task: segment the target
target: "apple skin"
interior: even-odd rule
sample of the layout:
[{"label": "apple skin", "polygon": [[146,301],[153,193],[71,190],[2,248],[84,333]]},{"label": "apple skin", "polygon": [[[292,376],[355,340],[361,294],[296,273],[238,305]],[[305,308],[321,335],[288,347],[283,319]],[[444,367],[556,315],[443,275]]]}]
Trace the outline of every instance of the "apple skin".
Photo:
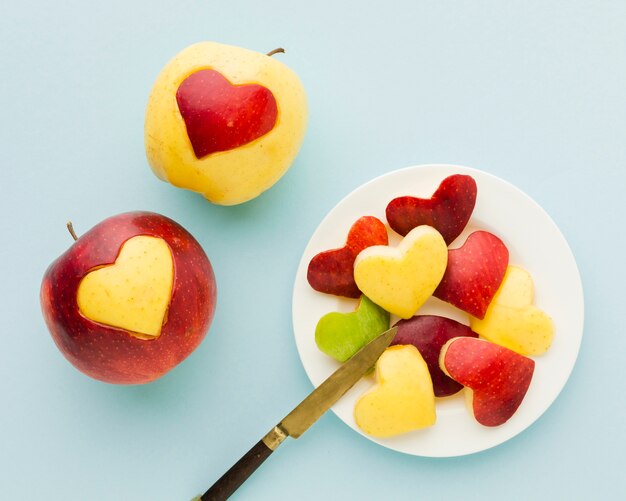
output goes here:
[{"label": "apple skin", "polygon": [[448,264],[442,280],[433,294],[437,298],[445,301],[479,319],[483,319],[488,308],[503,280],[509,261],[509,251],[501,239],[487,231],[475,231],[469,235],[462,246],[448,251]]},{"label": "apple skin", "polygon": [[349,313],[333,312],[326,314],[318,321],[315,331],[315,340],[319,349],[327,355],[334,358],[340,362],[345,362],[369,342],[389,328],[390,314],[362,295],[358,306],[355,311]]},{"label": "apple skin", "polygon": [[393,199],[386,208],[386,217],[391,228],[402,236],[406,235],[414,228],[421,225],[434,226],[442,235],[447,245],[451,244],[461,233],[467,224],[475,207],[477,192],[477,186],[475,180],[469,175],[454,174],[444,179],[430,199],[425,199],[412,196],[404,196]]},{"label": "apple skin", "polygon": [[477,422],[488,427],[499,426],[508,421],[515,413],[521,404],[530,386],[535,368],[535,361],[504,347],[485,340],[467,337],[452,338],[442,348],[439,360],[440,367],[446,374],[465,386],[466,400]]},{"label": "apple skin", "polygon": [[[155,380],[170,370],[191,354],[204,338],[212,321],[215,311],[217,292],[215,277],[211,264],[203,249],[193,236],[173,220],[159,214],[147,212],[129,212],[106,219],[81,236],[69,249],[50,265],[43,277],[40,294],[43,316],[54,341],[61,352],[80,371],[97,380],[117,384],[142,384]],[[138,339],[122,329],[101,324],[87,318],[78,310],[77,291],[82,278],[96,267],[114,264],[123,243],[138,234],[162,238],[171,250],[174,269],[174,279],[168,312],[159,337],[151,340]]]},{"label": "apple skin", "polygon": [[266,87],[256,84],[234,86],[220,73],[212,69],[202,69],[191,74],[180,85],[176,95],[178,107],[185,122],[188,135],[197,158],[202,158],[212,153],[231,150],[251,142],[274,129],[278,113],[276,101],[272,93]]},{"label": "apple skin", "polygon": [[[151,168],[159,178],[176,186],[198,192],[214,204],[231,205],[243,203],[256,197],[276,183],[290,167],[298,153],[305,135],[308,112],[304,87],[296,74],[276,57],[238,47],[209,42],[201,42],[183,49],[163,69],[153,84],[146,108],[144,130],[146,155]],[[215,112],[223,117],[232,117],[221,122],[236,129],[241,120],[242,127],[247,128],[251,117],[257,116],[255,110],[230,113],[237,107],[257,106],[238,99],[247,88],[260,86],[268,90],[276,101],[277,117],[271,130],[251,128],[264,133],[259,136],[251,135],[252,140],[236,147],[237,141],[219,141],[222,146],[226,144],[230,149],[202,155],[206,150],[196,142],[201,158],[196,155],[176,97],[182,84],[192,76],[204,70],[214,70],[230,83],[227,87],[209,88],[209,93],[220,94],[226,88],[230,88],[229,94],[235,96],[234,101],[217,99],[221,103]],[[195,87],[202,84],[200,77],[186,83]],[[258,105],[260,101],[256,98],[251,101]]]},{"label": "apple skin", "polygon": [[361,297],[361,292],[355,282],[353,271],[355,259],[360,252],[371,245],[388,245],[388,236],[386,227],[380,220],[372,216],[362,216],[350,228],[345,245],[340,248],[323,251],[314,256],[310,262],[307,271],[307,279],[312,288],[320,292],[357,299]]},{"label": "apple skin", "polygon": [[399,328],[391,345],[413,345],[418,349],[427,365],[430,373],[436,397],[443,397],[453,395],[462,389],[463,385],[449,377],[443,372],[439,365],[439,358],[442,347],[452,338],[461,337],[472,337],[477,339],[478,335],[467,326],[449,318],[433,315],[417,315],[409,319],[401,319],[394,325]]}]

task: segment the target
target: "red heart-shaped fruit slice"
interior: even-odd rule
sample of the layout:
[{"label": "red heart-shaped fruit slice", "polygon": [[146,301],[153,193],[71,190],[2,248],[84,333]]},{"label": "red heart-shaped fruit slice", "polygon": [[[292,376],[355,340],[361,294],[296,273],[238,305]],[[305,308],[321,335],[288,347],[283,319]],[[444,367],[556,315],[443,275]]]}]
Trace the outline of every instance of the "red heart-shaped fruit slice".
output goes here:
[{"label": "red heart-shaped fruit slice", "polygon": [[308,266],[307,277],[309,283],[316,291],[352,298],[359,298],[361,293],[354,280],[353,268],[356,257],[363,249],[376,245],[388,245],[387,229],[380,220],[372,216],[363,216],[354,223],[349,231],[345,247],[324,251],[313,257]]},{"label": "red heart-shaped fruit slice", "polygon": [[432,315],[417,315],[407,320],[402,319],[395,324],[399,328],[391,345],[406,345],[410,344],[416,347],[421,354],[428,367],[432,380],[435,397],[443,397],[455,394],[464,387],[446,375],[439,366],[439,356],[442,348],[450,339],[458,337],[479,337],[467,326],[449,318]]},{"label": "red heart-shaped fruit slice", "polygon": [[469,175],[456,174],[445,178],[430,199],[425,199],[408,196],[399,197],[392,200],[386,208],[386,215],[388,223],[393,230],[404,236],[415,227],[422,225],[430,225],[439,231],[448,245],[462,232],[470,218],[476,203],[477,187],[475,180]]},{"label": "red heart-shaped fruit slice", "polygon": [[276,101],[271,91],[262,85],[256,84],[233,85],[218,71],[211,69],[203,69],[193,73],[183,80],[176,93],[177,104],[185,124],[188,135],[196,157],[201,158],[212,153],[230,150],[251,142],[272,130],[276,122],[278,111]]},{"label": "red heart-shaped fruit slice", "polygon": [[470,397],[472,411],[476,420],[484,426],[498,426],[509,420],[518,409],[528,390],[533,376],[535,364],[533,360],[506,348],[481,339],[462,337],[450,340],[442,349],[439,362],[442,370],[452,378],[471,390]]},{"label": "red heart-shaped fruit slice", "polygon": [[480,319],[484,318],[486,311],[494,296],[501,284],[509,262],[509,252],[504,243],[496,236],[486,231],[476,231],[469,235],[462,247],[448,250],[448,264],[444,275],[433,295]]}]

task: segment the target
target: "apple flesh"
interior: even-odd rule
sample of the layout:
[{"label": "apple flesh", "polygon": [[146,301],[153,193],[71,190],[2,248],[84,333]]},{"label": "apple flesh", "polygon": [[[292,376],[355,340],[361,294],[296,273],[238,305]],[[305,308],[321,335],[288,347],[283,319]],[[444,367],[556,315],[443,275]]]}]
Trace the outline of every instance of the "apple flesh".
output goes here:
[{"label": "apple flesh", "polygon": [[[211,263],[199,243],[181,226],[165,216],[147,212],[130,212],[108,218],[83,235],[47,269],[43,278],[40,296],[43,315],[54,341],[62,353],[77,369],[98,380],[119,384],[139,384],[153,381],[170,370],[191,354],[204,338],[213,318],[216,302],[216,283]],[[146,317],[149,325],[141,324],[141,317]],[[108,302],[103,298],[109,295],[115,296]]]},{"label": "apple flesh", "polygon": [[355,405],[354,415],[357,426],[366,433],[375,437],[385,438],[432,426],[436,421],[435,399],[432,384],[427,366],[419,352],[413,345],[389,347],[381,356],[376,364],[376,376],[377,384],[368,392],[359,398]]},{"label": "apple flesh", "polygon": [[366,296],[389,312],[403,318],[409,318],[415,314],[437,287],[445,271],[448,254],[446,245],[441,235],[431,226],[419,226],[408,233],[397,247],[385,246],[371,246],[359,253],[354,263],[354,276],[356,284]]},{"label": "apple flesh", "polygon": [[271,187],[284,175],[295,159],[303,141],[307,119],[307,103],[302,83],[294,72],[275,57],[236,47],[210,42],[201,42],[188,47],[175,56],[163,69],[154,83],[146,108],[144,134],[147,159],[153,171],[159,178],[176,186],[200,193],[211,202],[222,205],[240,204],[256,197]]},{"label": "apple flesh", "polygon": [[555,330],[552,319],[543,311],[534,305],[534,286],[531,275],[525,270],[517,266],[509,266],[499,289],[493,299],[483,318],[470,318],[470,325],[480,336],[492,342],[502,345],[523,355],[540,355],[546,352],[552,344]]},{"label": "apple flesh", "polygon": [[403,319],[397,322],[398,331],[391,345],[411,345],[416,347],[422,356],[428,367],[434,388],[435,397],[444,397],[452,395],[460,391],[464,387],[446,375],[439,366],[439,358],[442,347],[452,338],[461,337],[479,337],[469,327],[452,319],[434,315],[417,315],[407,320]]}]

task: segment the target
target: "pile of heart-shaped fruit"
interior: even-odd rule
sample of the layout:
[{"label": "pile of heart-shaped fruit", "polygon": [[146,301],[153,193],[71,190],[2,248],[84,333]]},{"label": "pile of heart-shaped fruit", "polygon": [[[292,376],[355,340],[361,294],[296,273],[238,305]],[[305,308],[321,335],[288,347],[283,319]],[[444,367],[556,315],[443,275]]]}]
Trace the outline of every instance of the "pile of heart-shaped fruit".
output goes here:
[{"label": "pile of heart-shaped fruit", "polygon": [[[320,252],[309,263],[307,277],[309,284],[317,291],[358,300],[358,307],[351,313],[332,312],[322,316],[316,327],[315,340],[321,351],[341,362],[345,361],[371,340],[389,328],[392,315],[399,318],[396,338],[376,363],[377,384],[357,401],[354,413],[356,423],[365,433],[378,437],[387,437],[434,425],[436,418],[436,400],[465,390],[470,410],[477,422],[485,426],[498,426],[508,421],[521,405],[530,385],[535,366],[532,356],[541,355],[550,347],[554,333],[552,319],[534,305],[534,288],[532,278],[526,270],[509,264],[509,250],[498,236],[482,230],[472,232],[459,248],[447,248],[466,228],[474,209],[478,190],[475,180],[469,175],[455,174],[444,179],[430,199],[405,196],[391,200],[385,210],[389,227],[403,237],[398,246],[390,246],[386,225],[374,216],[363,216],[352,225],[344,247]],[[443,316],[419,314],[420,307],[432,296],[468,314],[468,325]]]}]

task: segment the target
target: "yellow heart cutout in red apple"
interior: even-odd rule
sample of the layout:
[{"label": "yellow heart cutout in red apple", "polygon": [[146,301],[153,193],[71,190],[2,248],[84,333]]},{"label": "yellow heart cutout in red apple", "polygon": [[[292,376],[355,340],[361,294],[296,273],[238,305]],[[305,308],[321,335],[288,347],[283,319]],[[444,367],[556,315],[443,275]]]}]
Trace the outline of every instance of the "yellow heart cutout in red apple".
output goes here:
[{"label": "yellow heart cutout in red apple", "polygon": [[77,293],[78,308],[85,317],[93,321],[125,330],[136,337],[151,339],[159,336],[165,320],[172,292],[174,273],[173,259],[170,248],[163,239],[144,235],[131,238],[124,243],[114,264],[97,268],[87,274],[80,282]]}]

